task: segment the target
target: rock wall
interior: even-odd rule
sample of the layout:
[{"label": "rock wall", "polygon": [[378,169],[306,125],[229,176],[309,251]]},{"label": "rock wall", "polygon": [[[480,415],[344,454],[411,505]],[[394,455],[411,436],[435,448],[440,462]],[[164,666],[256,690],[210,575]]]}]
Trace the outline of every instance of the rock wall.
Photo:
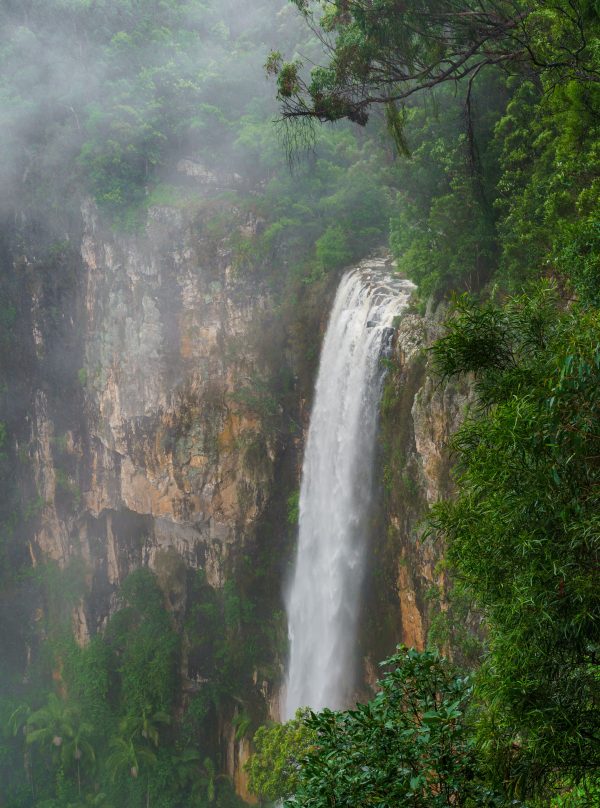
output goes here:
[{"label": "rock wall", "polygon": [[[463,418],[470,400],[469,382],[443,383],[433,374],[428,348],[441,334],[445,308],[430,306],[424,315],[409,309],[398,323],[394,357],[389,365],[382,403],[380,436],[381,490],[381,508],[375,524],[372,563],[367,584],[364,641],[366,681],[373,684],[377,661],[390,655],[398,642],[421,650],[426,646],[431,627],[448,608],[446,575],[442,561],[443,549],[427,536],[425,521],[430,505],[453,494],[450,439]],[[449,644],[445,650],[453,653]]]},{"label": "rock wall", "polygon": [[[289,527],[278,511],[297,482],[298,414],[285,412],[269,388],[271,359],[261,350],[264,332],[275,318],[272,301],[260,281],[235,269],[230,243],[237,227],[250,234],[258,225],[221,209],[219,201],[209,199],[199,210],[183,212],[173,208],[151,208],[144,234],[118,235],[105,226],[93,204],[83,206],[81,243],[71,250],[73,268],[63,295],[58,300],[49,279],[60,275],[62,257],[51,272],[43,262],[30,262],[24,296],[31,346],[30,391],[21,450],[26,457],[21,488],[32,507],[27,539],[34,565],[53,560],[63,569],[75,563],[83,569],[84,593],[71,618],[75,634],[81,645],[102,628],[119,604],[119,587],[130,572],[146,565],[155,572],[175,621],[181,624],[189,604],[189,570],[203,570],[207,583],[217,591],[238,574],[240,561],[271,552],[266,542],[282,544],[273,565],[285,565]],[[221,760],[242,795],[248,798],[243,764],[248,756],[248,741],[235,739],[234,709],[219,720]],[[248,671],[266,711],[275,700],[276,673],[263,682],[257,672]],[[200,685],[183,650],[182,693],[196,692]],[[212,223],[226,213],[234,222],[234,232],[216,235]],[[277,573],[267,596],[276,606],[281,599],[281,574]],[[285,344],[271,346],[280,364],[285,362]],[[64,379],[48,367],[58,361],[65,365]],[[277,339],[280,332],[274,328],[268,339]]]},{"label": "rock wall", "polygon": [[[156,570],[159,555],[173,548],[189,567],[203,567],[212,586],[223,586],[233,547],[249,542],[270,495],[278,447],[260,418],[236,398],[248,377],[261,377],[261,358],[253,352],[253,328],[268,306],[268,296],[255,284],[240,279],[231,265],[228,250],[202,233],[203,219],[187,219],[175,209],[152,208],[144,236],[115,236],[103,229],[91,203],[85,207],[80,286],[72,315],[79,318],[83,347],[82,367],[78,370],[83,406],[79,423],[60,436],[43,390],[36,393],[32,426],[35,478],[44,507],[32,540],[32,555],[65,563],[75,554],[82,554],[94,572],[101,571],[114,591],[129,572],[142,564]],[[57,484],[56,444],[71,461],[69,473]],[[69,508],[60,507],[59,487],[73,492]]]}]

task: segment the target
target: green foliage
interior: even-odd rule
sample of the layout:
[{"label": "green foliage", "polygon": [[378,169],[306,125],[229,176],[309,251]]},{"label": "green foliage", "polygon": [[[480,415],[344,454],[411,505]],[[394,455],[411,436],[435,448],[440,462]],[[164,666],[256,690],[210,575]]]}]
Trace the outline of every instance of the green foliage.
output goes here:
[{"label": "green foliage", "polygon": [[299,519],[300,497],[300,492],[298,489],[288,497],[287,504],[287,518],[289,525],[294,527],[298,525]]},{"label": "green foliage", "polygon": [[[229,715],[238,739],[247,736],[256,724],[259,700],[251,675],[270,646],[266,627],[257,626],[253,607],[248,598],[229,582],[221,593],[213,591],[201,574],[193,591],[193,606],[182,635],[188,645],[192,670],[200,651],[208,678],[189,706],[180,707],[178,684],[181,636],[174,630],[172,616],[165,607],[164,596],[153,574],[144,568],[131,574],[122,584],[120,607],[112,617],[104,633],[93,638],[85,647],[79,647],[58,617],[54,618],[44,669],[27,688],[20,687],[21,697],[0,702],[0,763],[5,791],[22,808],[41,804],[69,806],[126,804],[135,808],[151,805],[177,808],[191,803],[219,808],[240,808],[228,778],[221,774],[208,754],[217,751],[219,738],[215,710],[218,705],[219,716]],[[83,571],[52,569],[40,577],[49,591],[72,588],[75,600]],[[60,687],[48,694],[49,670]]]},{"label": "green foliage", "polygon": [[[600,103],[600,93],[597,86],[588,86],[572,80],[542,96],[533,84],[525,81],[515,89],[513,97],[496,126],[495,136],[502,174],[499,181],[496,207],[500,215],[499,229],[502,275],[516,287],[524,277],[537,277],[541,273],[563,273],[571,279],[578,292],[592,301],[597,298],[595,267],[598,259],[597,227],[599,203],[598,173],[600,168],[598,111]],[[598,36],[592,26],[590,36]]]},{"label": "green foliage", "polygon": [[598,661],[600,613],[595,579],[600,550],[598,543],[598,438],[596,426],[600,387],[599,316],[597,310],[574,307],[560,312],[554,289],[543,284],[534,294],[511,299],[504,307],[488,304],[482,309],[462,300],[446,335],[433,350],[439,369],[448,374],[473,372],[480,405],[454,437],[458,461],[458,498],[434,508],[433,524],[444,538],[459,581],[485,614],[490,646],[478,678],[480,697],[485,705],[488,747],[514,788],[524,794],[570,780],[583,780],[599,765],[597,728],[600,723]]},{"label": "green foliage", "polygon": [[[268,45],[276,30],[286,47],[296,48],[306,37],[289,16],[282,28],[278,14],[285,0],[262,0],[245,11],[243,26],[236,23],[236,11],[218,1],[128,3],[126,11],[114,2],[87,5],[51,0],[47,3],[0,11],[7,34],[0,37],[2,128],[8,145],[0,169],[8,187],[14,187],[15,205],[42,206],[46,218],[79,203],[83,194],[92,194],[106,215],[122,230],[139,229],[151,205],[190,206],[206,200],[206,188],[198,188],[176,168],[181,158],[193,159],[207,175],[218,178],[210,196],[236,196],[234,204],[243,216],[259,216],[267,224],[261,232],[232,239],[237,271],[274,276],[279,287],[294,270],[315,281],[325,268],[336,268],[385,241],[387,224],[387,181],[374,160],[380,145],[357,138],[349,129],[317,137],[310,161],[291,176],[274,126],[271,90],[261,76]],[[46,53],[47,71],[38,70],[38,53]],[[239,220],[224,233],[229,239],[239,224]],[[315,254],[315,243],[323,236],[319,256]],[[28,143],[21,143],[21,130],[28,131]]]},{"label": "green foliage", "polygon": [[[444,588],[434,585],[426,592],[426,599],[430,602],[431,615],[427,639],[428,647],[436,649],[441,653],[451,649],[454,660],[471,670],[475,670],[480,664],[483,657],[485,644],[475,629],[474,623],[478,624],[478,615],[474,612],[472,598],[459,587],[451,577],[451,570],[445,570]],[[446,563],[437,566],[447,567]]]},{"label": "green foliage", "polygon": [[121,679],[121,697],[131,717],[141,717],[147,713],[170,712],[176,692],[180,639],[172,627],[171,620],[163,604],[163,596],[154,577],[149,571],[143,569],[131,574],[124,584],[121,592],[124,606],[113,619],[107,630],[107,638],[118,660],[118,668]]},{"label": "green foliage", "polygon": [[[391,223],[391,245],[401,271],[416,281],[424,298],[463,289],[482,290],[500,267],[503,283],[517,289],[522,280],[557,271],[569,276],[578,292],[592,297],[597,277],[599,92],[598,87],[598,14],[593,4],[584,1],[557,3],[550,10],[545,3],[504,4],[478,3],[472,18],[470,2],[408,3],[400,16],[394,3],[379,3],[376,13],[366,1],[350,2],[326,2],[322,17],[316,3],[296,3],[316,27],[335,33],[333,40],[324,35],[326,65],[307,73],[297,62],[286,63],[280,53],[273,54],[266,67],[277,79],[283,115],[297,121],[309,116],[324,120],[347,118],[364,124],[371,107],[384,104],[390,136],[404,156],[394,167],[392,185],[397,191]],[[494,27],[494,47],[504,53],[499,62],[479,51],[478,37],[489,23]],[[468,42],[474,47],[472,60],[451,62],[448,49],[467,47]],[[407,77],[422,61],[425,66],[412,82]],[[456,81],[471,72],[475,82]],[[513,15],[520,16],[515,29]],[[495,69],[501,62],[506,72]],[[420,87],[428,93],[414,93]]]},{"label": "green foliage", "polygon": [[278,95],[284,116],[290,119],[314,118],[320,121],[335,121],[345,118],[363,126],[367,123],[372,108],[381,105],[385,108],[392,138],[402,153],[407,148],[397,105],[415,95],[447,83],[456,84],[462,80],[468,103],[473,82],[485,68],[500,66],[507,72],[526,68],[553,83],[575,78],[588,86],[597,80],[598,54],[594,42],[587,37],[586,25],[597,20],[597,9],[591,2],[563,0],[552,5],[537,1],[500,4],[486,0],[429,0],[404,4],[400,11],[395,0],[383,0],[375,4],[366,0],[323,0],[292,0],[315,30],[319,30],[326,57],[325,63],[314,67],[308,74],[299,58],[286,62],[280,52],[273,52],[267,63],[267,72],[277,78]]},{"label": "green foliage", "polygon": [[584,808],[596,804],[600,799],[600,785],[597,779],[592,777],[588,783],[581,786],[570,788],[566,787],[560,796],[552,800],[552,808]]},{"label": "green foliage", "polygon": [[345,712],[300,713],[295,720],[281,727],[260,731],[257,738],[257,754],[250,763],[249,769],[255,790],[271,799],[288,795],[285,806],[375,805],[388,806],[498,806],[507,804],[485,784],[467,711],[471,694],[471,682],[435,653],[401,650],[383,664],[386,669],[374,699]]},{"label": "green foliage", "polygon": [[316,242],[316,258],[322,266],[325,271],[341,267],[348,263],[351,257],[351,253],[348,247],[345,232],[340,225],[330,226]]},{"label": "green foliage", "polygon": [[62,780],[68,773],[76,771],[79,795],[81,795],[81,772],[94,766],[96,757],[94,748],[90,742],[94,727],[89,723],[82,720],[79,709],[59,698],[55,694],[51,693],[45,706],[29,715],[25,727],[26,732],[25,736],[27,744],[39,747],[43,756],[49,757],[55,767],[59,767],[57,771],[57,786],[60,790]]},{"label": "green foliage", "polygon": [[392,195],[390,187],[396,179],[383,166],[381,146],[374,138],[362,142],[347,127],[320,132],[313,145],[310,158],[299,164],[291,174],[270,121],[247,115],[241,122],[241,133],[235,145],[253,161],[253,170],[265,174],[266,178],[260,191],[251,201],[240,200],[241,205],[249,205],[249,213],[264,220],[265,226],[254,235],[234,239],[235,262],[238,272],[245,274],[258,273],[263,280],[267,279],[286,304],[296,292],[295,285],[319,282],[324,274],[365,256],[368,251],[385,243]]},{"label": "green foliage", "polygon": [[417,283],[422,296],[447,294],[451,290],[481,288],[491,278],[497,264],[496,215],[492,207],[498,168],[493,138],[494,124],[503,111],[506,91],[500,78],[491,72],[482,74],[473,98],[475,112],[472,124],[475,146],[466,135],[463,109],[449,88],[439,89],[431,103],[412,101],[405,109],[404,135],[410,148],[410,158],[398,161],[397,180],[399,189],[390,226],[390,244],[400,270]]},{"label": "green foliage", "polygon": [[575,291],[580,299],[596,307],[600,307],[600,219],[588,219],[565,226],[558,246],[557,265],[560,269],[571,281]]},{"label": "green foliage", "polygon": [[136,780],[146,768],[150,769],[156,762],[156,754],[144,745],[136,743],[133,738],[125,739],[121,737],[116,737],[111,742],[111,752],[106,761],[106,766],[114,783],[122,772]]},{"label": "green foliage", "polygon": [[301,763],[315,745],[317,734],[307,726],[308,711],[299,710],[295,718],[285,723],[259,727],[253,738],[254,753],[246,765],[246,769],[249,775],[249,789],[262,800],[275,801],[290,797],[294,794],[299,784]]},{"label": "green foliage", "polygon": [[81,492],[76,481],[71,479],[67,472],[57,467],[55,473],[57,495],[67,502],[68,506],[74,510],[78,510],[81,503]]},{"label": "green foliage", "polygon": [[[272,4],[264,1],[247,16],[243,31],[230,23],[230,9],[217,2],[161,0],[139,3],[66,3],[61,0],[0,9],[4,32],[0,42],[2,116],[0,122],[7,145],[6,157],[0,168],[3,178],[14,186],[27,168],[27,192],[34,201],[41,187],[58,206],[61,192],[72,191],[83,181],[100,206],[123,226],[134,227],[142,221],[147,187],[159,181],[159,172],[172,171],[177,160],[193,151],[217,165],[232,148],[238,119],[258,97],[267,104],[267,90],[259,85],[261,58],[267,52],[263,42],[271,17]],[[25,142],[19,142],[25,129]]]}]

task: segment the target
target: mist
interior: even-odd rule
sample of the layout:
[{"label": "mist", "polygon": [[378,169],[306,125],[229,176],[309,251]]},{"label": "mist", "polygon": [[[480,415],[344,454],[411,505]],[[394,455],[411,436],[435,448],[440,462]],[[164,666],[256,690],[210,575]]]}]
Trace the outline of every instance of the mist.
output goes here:
[{"label": "mist", "polygon": [[276,115],[273,89],[267,81],[262,67],[271,48],[292,44],[300,35],[296,12],[288,3],[272,0],[251,5],[240,2],[100,2],[52,0],[48,2],[3,2],[0,11],[0,116],[2,212],[45,216],[61,215],[65,200],[91,193],[108,214],[118,214],[140,203],[154,183],[173,175],[179,158],[201,160],[208,168],[243,174],[253,159],[238,141],[243,117],[266,122]]}]

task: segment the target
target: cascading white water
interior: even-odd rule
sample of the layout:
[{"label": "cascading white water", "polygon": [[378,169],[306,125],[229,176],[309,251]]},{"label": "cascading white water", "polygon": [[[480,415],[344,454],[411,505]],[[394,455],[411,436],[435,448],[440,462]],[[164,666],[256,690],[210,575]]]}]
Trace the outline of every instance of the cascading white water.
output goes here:
[{"label": "cascading white water", "polygon": [[296,566],[287,601],[290,648],[289,671],[282,712],[284,719],[292,718],[298,707],[339,709],[348,705],[355,686],[355,647],[373,487],[373,470],[379,405],[383,376],[380,358],[390,346],[394,318],[407,306],[413,285],[392,275],[383,260],[370,260],[344,275],[340,283],[323,345],[303,467],[300,500],[299,537]]}]

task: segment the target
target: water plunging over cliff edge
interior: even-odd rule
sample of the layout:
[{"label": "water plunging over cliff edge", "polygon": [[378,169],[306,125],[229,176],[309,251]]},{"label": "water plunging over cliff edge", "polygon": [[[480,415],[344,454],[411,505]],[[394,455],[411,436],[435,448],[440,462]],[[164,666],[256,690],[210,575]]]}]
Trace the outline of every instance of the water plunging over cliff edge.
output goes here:
[{"label": "water plunging over cliff edge", "polygon": [[373,471],[379,404],[384,376],[380,360],[390,346],[394,319],[406,306],[414,285],[391,274],[384,260],[373,259],[344,274],[338,289],[322,350],[302,474],[298,549],[294,575],[287,599],[290,655],[283,716],[287,721],[300,706],[337,709],[347,707],[355,687],[355,647],[373,487]]}]

